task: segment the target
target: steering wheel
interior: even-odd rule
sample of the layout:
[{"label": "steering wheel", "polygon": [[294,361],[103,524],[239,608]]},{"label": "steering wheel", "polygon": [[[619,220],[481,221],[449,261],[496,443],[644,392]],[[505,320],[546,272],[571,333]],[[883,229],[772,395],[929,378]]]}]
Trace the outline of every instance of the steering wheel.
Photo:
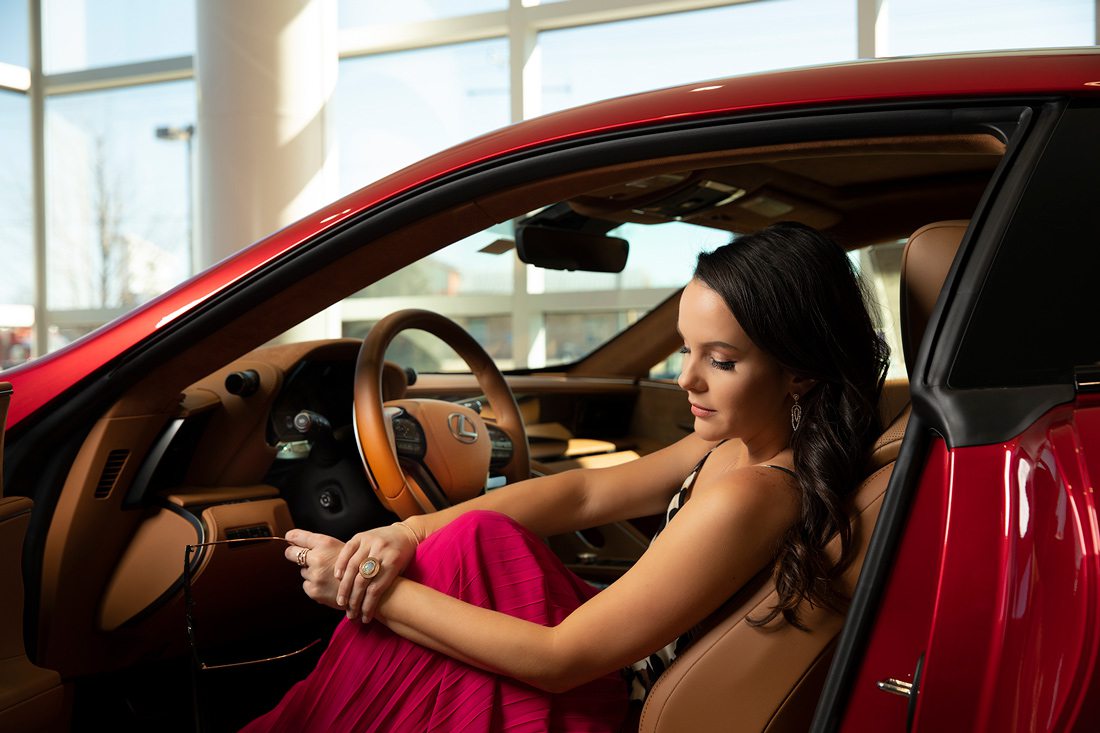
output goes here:
[{"label": "steering wheel", "polygon": [[[529,451],[524,424],[516,400],[498,368],[480,345],[459,325],[438,313],[409,308],[388,315],[371,328],[360,349],[355,369],[353,417],[356,441],[370,483],[382,505],[402,518],[432,511],[472,498],[484,489],[491,466],[499,471],[512,483],[530,477]],[[465,361],[489,403],[495,422],[487,423],[478,410],[465,404],[429,399],[401,399],[382,403],[382,380],[385,351],[396,335],[407,329],[425,330],[442,340]]]}]

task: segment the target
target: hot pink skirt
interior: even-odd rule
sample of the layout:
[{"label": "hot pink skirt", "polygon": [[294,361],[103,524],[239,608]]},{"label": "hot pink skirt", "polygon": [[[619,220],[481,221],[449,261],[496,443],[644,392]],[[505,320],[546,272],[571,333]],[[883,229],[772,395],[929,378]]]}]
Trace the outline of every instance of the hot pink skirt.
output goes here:
[{"label": "hot pink skirt", "polygon": [[[382,624],[342,620],[313,673],[290,689],[276,708],[243,728],[249,733],[264,731],[479,731],[620,731],[628,711],[627,686],[616,672],[559,695],[544,692],[507,677],[485,672],[399,637]],[[505,515],[491,511],[468,512],[422,542],[404,576],[468,602],[544,625],[556,625],[598,591],[565,568],[542,540]]]}]

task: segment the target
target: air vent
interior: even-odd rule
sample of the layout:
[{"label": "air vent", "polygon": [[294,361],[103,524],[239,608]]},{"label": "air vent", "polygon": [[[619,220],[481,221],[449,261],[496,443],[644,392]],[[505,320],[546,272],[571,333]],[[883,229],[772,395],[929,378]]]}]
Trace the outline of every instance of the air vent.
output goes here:
[{"label": "air vent", "polygon": [[106,498],[114,488],[129,456],[129,451],[126,449],[112,450],[107,458],[99,480],[95,489],[94,496],[99,499]]}]

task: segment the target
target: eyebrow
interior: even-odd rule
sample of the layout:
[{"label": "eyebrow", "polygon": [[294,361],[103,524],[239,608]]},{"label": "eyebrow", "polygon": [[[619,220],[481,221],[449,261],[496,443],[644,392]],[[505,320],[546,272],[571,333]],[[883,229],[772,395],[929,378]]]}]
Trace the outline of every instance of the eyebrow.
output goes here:
[{"label": "eyebrow", "polygon": [[715,347],[729,349],[737,351],[744,351],[739,347],[730,343],[722,341],[710,341],[703,344],[703,346],[708,347]]},{"label": "eyebrow", "polygon": [[[745,351],[742,348],[730,343],[718,340],[705,342],[702,346],[707,347],[715,347],[729,349],[741,352]],[[676,331],[682,340],[683,339],[683,335],[677,325]]]}]

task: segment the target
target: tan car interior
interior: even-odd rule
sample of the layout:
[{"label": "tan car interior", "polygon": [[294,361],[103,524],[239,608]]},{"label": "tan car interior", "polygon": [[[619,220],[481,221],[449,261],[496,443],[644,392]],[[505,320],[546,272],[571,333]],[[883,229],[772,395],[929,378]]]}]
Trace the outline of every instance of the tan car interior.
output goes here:
[{"label": "tan car interior", "polygon": [[[308,359],[354,362],[360,341],[347,339],[261,347],[284,328],[442,246],[549,202],[567,200],[576,211],[641,223],[666,220],[660,192],[680,194],[695,185],[739,196],[685,219],[733,231],[762,227],[769,212],[823,226],[850,246],[900,238],[931,219],[968,217],[1005,150],[1001,142],[987,135],[940,135],[799,143],[624,163],[525,184],[449,208],[354,251],[210,334],[136,383],[93,425],[64,483],[46,540],[37,610],[37,663],[47,668],[17,700],[48,694],[53,710],[65,709],[58,681],[186,654],[180,581],[183,544],[231,537],[255,527],[279,537],[295,523],[278,489],[263,481],[278,451],[265,432],[272,406],[295,366]],[[677,348],[675,297],[654,309],[638,325],[565,371],[507,377],[527,424],[534,473],[627,461],[681,438],[691,418],[676,384],[646,379],[649,368]],[[812,634],[784,628],[767,634],[745,625],[744,616],[769,603],[773,588],[765,573],[723,609],[724,618],[662,677],[641,714],[642,731],[729,729],[769,731],[799,730],[811,716],[843,618],[813,610],[806,613]],[[274,635],[326,610],[306,600],[280,553],[263,544],[203,552],[194,567],[194,588],[216,645],[246,613],[255,631]],[[852,505],[860,555],[844,579],[853,587],[909,415],[907,383],[890,383],[881,407],[886,429]],[[909,365],[955,249],[925,244],[932,235],[961,238],[961,225],[926,227],[912,237],[905,253],[906,360]],[[550,539],[559,556],[591,580],[611,582],[645,549],[651,527],[643,520]],[[142,478],[146,460],[172,424],[201,415],[207,420],[182,480],[140,507],[125,508],[128,495]],[[477,397],[470,375],[423,375],[412,388],[395,376],[383,396]],[[577,406],[597,399],[631,405],[630,418],[617,435],[587,434]],[[30,509],[18,499],[1,502],[4,546],[19,547],[20,517]],[[226,391],[226,375],[249,368],[261,376],[259,391],[245,399]],[[10,586],[17,562],[1,576]],[[247,576],[249,593],[235,592]]]}]

